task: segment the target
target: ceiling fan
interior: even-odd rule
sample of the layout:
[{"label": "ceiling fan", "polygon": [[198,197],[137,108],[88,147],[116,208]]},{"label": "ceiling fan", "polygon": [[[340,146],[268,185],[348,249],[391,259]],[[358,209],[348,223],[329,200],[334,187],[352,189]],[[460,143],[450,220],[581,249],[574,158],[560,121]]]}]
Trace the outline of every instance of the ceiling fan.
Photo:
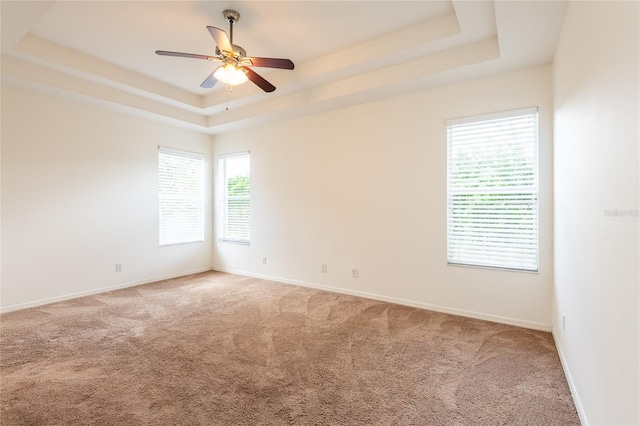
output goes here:
[{"label": "ceiling fan", "polygon": [[272,92],[277,88],[250,68],[250,66],[294,70],[294,63],[288,59],[253,57],[247,57],[246,51],[242,47],[233,44],[233,25],[240,19],[240,14],[234,10],[227,9],[223,11],[223,15],[230,25],[229,37],[225,31],[213,26],[206,26],[217,46],[215,56],[158,50],[154,53],[159,55],[192,58],[223,62],[223,64],[214,70],[203,82],[200,86],[204,88],[211,88],[219,81],[232,85],[241,84],[249,80],[266,92]]}]

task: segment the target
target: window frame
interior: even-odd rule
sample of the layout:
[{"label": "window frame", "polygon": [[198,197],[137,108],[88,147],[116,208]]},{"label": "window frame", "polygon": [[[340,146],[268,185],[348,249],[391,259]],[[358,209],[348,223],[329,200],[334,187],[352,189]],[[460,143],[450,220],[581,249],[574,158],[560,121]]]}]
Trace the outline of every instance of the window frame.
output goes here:
[{"label": "window frame", "polygon": [[[226,243],[244,245],[251,245],[251,156],[250,151],[243,151],[226,154],[218,155],[218,184],[217,189],[219,196],[218,198],[219,202],[218,217],[220,218],[219,225],[220,236],[217,240],[222,243]],[[248,194],[245,196],[248,207],[248,218],[241,226],[243,229],[237,232],[247,232],[247,238],[234,238],[230,237],[229,224],[229,199],[228,190],[227,161],[231,159],[238,159],[242,157],[246,157],[248,164],[248,171],[249,187]]]},{"label": "window frame", "polygon": [[[158,146],[158,243],[159,247],[165,247],[177,245],[200,243],[205,242],[205,196],[206,156],[201,153],[183,150],[164,146]],[[163,239],[163,233],[170,232],[170,227],[163,227],[163,200],[167,199],[167,193],[163,194],[162,160],[162,156],[171,156],[184,159],[195,160],[192,164],[192,170],[196,170],[199,175],[193,193],[189,194],[185,187],[181,187],[181,191],[174,191],[179,192],[183,201],[197,205],[196,230],[192,235],[185,235],[181,238],[171,238],[166,234]]]},{"label": "window frame", "polygon": [[[539,131],[538,106],[489,114],[446,120],[447,146],[447,265],[494,269],[533,273],[538,273],[540,268],[540,226],[539,203],[540,196],[539,175],[540,171],[538,135]],[[497,131],[497,126],[508,121],[516,122],[520,119],[532,123],[523,136],[511,130],[511,149],[529,150],[523,167],[522,158],[511,158],[506,165],[494,157],[492,162],[485,163],[484,152],[490,152],[496,155],[502,152],[496,140],[503,141],[507,139],[492,139],[500,136],[507,138],[510,131]],[[473,171],[480,173],[481,167],[492,168],[491,178],[499,181],[493,180],[483,186],[480,178],[476,179],[477,187],[473,187],[474,180],[470,179],[465,189],[464,179],[460,179],[460,169],[455,166],[471,166]],[[463,145],[483,149],[472,152],[476,161],[454,159],[454,149],[461,151]],[[476,204],[467,204],[463,201],[453,200],[457,196],[469,197],[484,195]],[[461,130],[472,130],[477,125],[477,132],[471,137],[461,134]],[[461,214],[454,211],[468,206],[472,208]],[[452,141],[454,129],[460,134],[457,141]],[[503,226],[495,226],[505,222],[512,222]],[[520,230],[520,220],[523,226]]]}]

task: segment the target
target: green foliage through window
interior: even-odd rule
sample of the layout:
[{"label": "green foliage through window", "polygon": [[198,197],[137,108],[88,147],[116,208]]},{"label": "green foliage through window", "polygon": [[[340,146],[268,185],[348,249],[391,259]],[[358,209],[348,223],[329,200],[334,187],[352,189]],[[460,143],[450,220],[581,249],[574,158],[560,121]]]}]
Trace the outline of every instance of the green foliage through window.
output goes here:
[{"label": "green foliage through window", "polygon": [[250,158],[248,153],[223,157],[219,159],[220,180],[222,188],[220,189],[221,195],[220,203],[221,211],[221,241],[248,244],[250,239],[251,205],[250,195],[251,191],[250,186]]},{"label": "green foliage through window", "polygon": [[453,120],[447,124],[448,154],[448,180],[447,250],[449,263],[534,271],[538,270],[538,174],[537,149],[537,109],[474,119]]}]

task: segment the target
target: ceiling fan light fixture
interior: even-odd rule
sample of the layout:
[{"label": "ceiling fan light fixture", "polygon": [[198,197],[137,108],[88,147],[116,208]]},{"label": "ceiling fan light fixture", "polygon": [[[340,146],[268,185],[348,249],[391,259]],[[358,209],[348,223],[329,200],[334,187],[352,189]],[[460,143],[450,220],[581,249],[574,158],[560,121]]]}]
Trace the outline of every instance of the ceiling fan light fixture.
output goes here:
[{"label": "ceiling fan light fixture", "polygon": [[293,70],[295,66],[290,59],[261,57],[247,57],[246,51],[240,46],[233,44],[233,25],[240,19],[240,14],[236,11],[228,9],[223,12],[223,15],[230,25],[229,36],[224,30],[211,26],[206,27],[216,44],[215,56],[158,50],[155,53],[159,55],[222,61],[223,65],[211,72],[199,86],[205,89],[211,89],[219,80],[229,86],[238,85],[250,81],[267,93],[275,91],[276,87],[253,70],[252,67],[260,67]]},{"label": "ceiling fan light fixture", "polygon": [[248,81],[248,77],[241,69],[237,67],[232,64],[226,64],[217,68],[214,72],[214,76],[217,80],[229,85],[237,85],[242,84]]}]

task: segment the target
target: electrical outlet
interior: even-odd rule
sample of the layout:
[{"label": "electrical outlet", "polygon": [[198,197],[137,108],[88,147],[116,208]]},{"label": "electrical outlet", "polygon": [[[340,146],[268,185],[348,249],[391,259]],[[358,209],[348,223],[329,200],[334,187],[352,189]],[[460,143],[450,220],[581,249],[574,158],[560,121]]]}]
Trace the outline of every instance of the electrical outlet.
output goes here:
[{"label": "electrical outlet", "polygon": [[358,278],[358,273],[359,275],[358,269],[352,269],[352,278]]},{"label": "electrical outlet", "polygon": [[115,270],[116,272],[120,272],[123,271],[123,264],[121,263],[116,263],[115,266]]},{"label": "electrical outlet", "polygon": [[263,257],[262,260],[262,264],[266,264],[267,262],[267,257]]},{"label": "electrical outlet", "polygon": [[322,264],[321,267],[321,272],[323,273],[327,273],[327,266],[326,264]]},{"label": "electrical outlet", "polygon": [[565,331],[566,327],[566,314],[564,313],[562,313],[562,330]]}]

